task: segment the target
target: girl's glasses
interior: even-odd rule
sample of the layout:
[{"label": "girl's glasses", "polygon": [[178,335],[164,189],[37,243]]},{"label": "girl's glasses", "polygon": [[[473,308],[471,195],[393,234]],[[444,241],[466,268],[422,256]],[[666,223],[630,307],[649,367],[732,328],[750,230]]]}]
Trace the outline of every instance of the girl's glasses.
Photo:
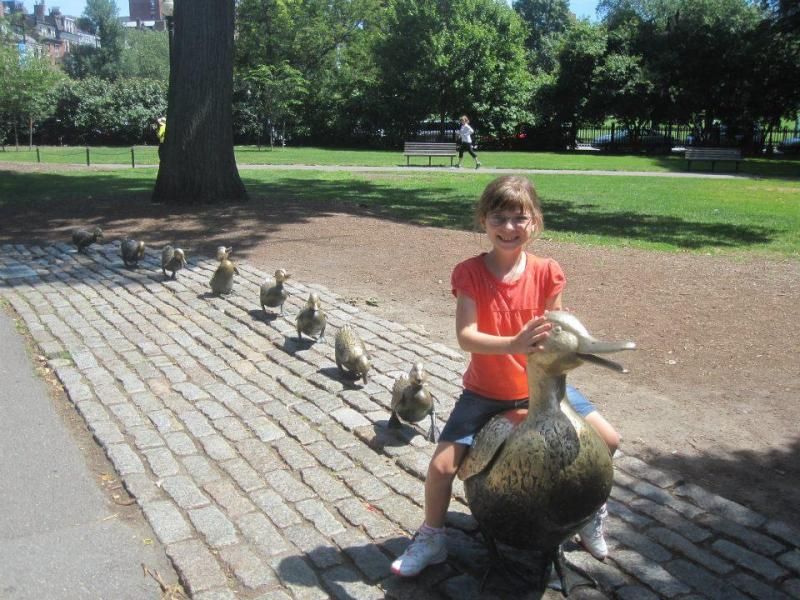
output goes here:
[{"label": "girl's glasses", "polygon": [[531,221],[531,215],[518,215],[510,217],[501,214],[491,213],[487,216],[487,220],[490,225],[494,227],[502,227],[510,222],[514,228],[525,228]]}]

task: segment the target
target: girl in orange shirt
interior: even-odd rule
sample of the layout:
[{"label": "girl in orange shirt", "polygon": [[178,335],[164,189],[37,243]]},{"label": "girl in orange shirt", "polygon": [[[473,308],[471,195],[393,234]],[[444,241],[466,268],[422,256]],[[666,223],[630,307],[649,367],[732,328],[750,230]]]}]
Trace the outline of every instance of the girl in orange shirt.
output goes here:
[{"label": "girl in orange shirt", "polygon": [[[460,347],[472,355],[463,379],[464,389],[448,419],[429,465],[425,486],[425,521],[404,553],[392,563],[391,572],[403,576],[414,576],[427,566],[443,562],[447,557],[444,523],[452,492],[453,479],[476,433],[497,413],[527,405],[526,354],[539,351],[551,327],[544,317],[545,311],[561,309],[565,276],[557,262],[530,254],[525,249],[529,241],[543,229],[543,218],[537,194],[527,177],[505,176],[492,181],[484,191],[476,207],[476,223],[488,236],[492,250],[457,264],[451,276],[452,290],[456,298],[456,332]],[[597,430],[613,454],[619,443],[619,435],[588,400],[574,388],[567,386],[567,397],[577,412]],[[598,559],[603,560],[608,553],[603,534],[604,507],[580,532],[581,543]]]}]

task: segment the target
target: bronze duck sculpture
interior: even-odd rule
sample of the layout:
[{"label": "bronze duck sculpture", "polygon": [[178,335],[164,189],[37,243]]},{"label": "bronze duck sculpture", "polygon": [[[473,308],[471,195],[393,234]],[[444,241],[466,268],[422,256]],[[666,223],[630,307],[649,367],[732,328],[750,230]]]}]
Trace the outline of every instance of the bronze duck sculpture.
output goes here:
[{"label": "bronze duck sculpture", "polygon": [[431,423],[427,436],[428,440],[435,443],[438,439],[438,430],[435,423],[435,402],[427,387],[427,372],[421,362],[417,362],[411,368],[408,375],[403,375],[395,381],[392,391],[391,409],[392,413],[387,427],[396,429],[401,427],[401,420],[411,423],[417,423],[429,415]]},{"label": "bronze duck sculpture", "polygon": [[335,361],[339,370],[343,374],[353,374],[363,379],[364,384],[368,383],[367,374],[371,366],[371,364],[364,344],[357,334],[349,325],[345,324],[337,333],[335,339]]},{"label": "bronze duck sculpture", "polygon": [[91,231],[83,229],[77,229],[72,232],[72,240],[78,251],[83,253],[90,245],[99,241],[102,241],[103,237],[103,232],[100,227],[96,227]]},{"label": "bronze duck sculpture", "polygon": [[232,247],[218,246],[216,252],[216,259],[221,262],[223,260],[229,259],[230,255],[232,252]]},{"label": "bronze duck sculpture", "polygon": [[277,269],[274,274],[274,283],[268,281],[262,284],[260,290],[260,303],[265,314],[269,313],[267,307],[273,308],[280,307],[280,314],[284,314],[283,306],[289,295],[288,291],[284,288],[284,282],[291,277],[284,269]]},{"label": "bronze duck sculpture", "polygon": [[597,355],[636,348],[634,342],[603,342],[595,339],[572,313],[551,310],[546,316],[553,326],[541,350],[528,355],[529,410],[511,410],[496,416],[478,433],[457,474],[464,482],[468,503],[487,541],[492,557],[498,559],[496,541],[518,548],[538,551],[543,561],[536,566],[537,584],[543,590],[549,565],[553,562],[561,580],[562,590],[567,591],[561,544],[587,522],[607,499],[612,486],[613,470],[609,449],[597,433],[574,411],[566,398],[566,372],[588,361],[625,373],[623,366]]},{"label": "bronze duck sculpture", "polygon": [[304,308],[298,314],[296,318],[296,323],[298,338],[301,341],[303,333],[317,341],[324,340],[324,334],[327,323],[327,318],[325,313],[321,308],[321,302],[319,296],[316,292],[311,292]]},{"label": "bronze duck sculpture", "polygon": [[238,270],[233,262],[225,258],[219,262],[220,263],[211,278],[209,283],[213,293],[217,295],[228,294],[232,292],[233,286],[234,274],[239,274]]},{"label": "bronze duck sculpture", "polygon": [[172,273],[171,278],[176,280],[176,272],[187,265],[184,251],[179,248],[175,248],[171,245],[167,245],[163,248],[161,258],[162,272],[165,278],[167,277],[166,271],[168,270]]},{"label": "bronze duck sculpture", "polygon": [[132,268],[137,266],[139,261],[144,258],[145,252],[145,245],[143,241],[139,241],[128,238],[122,241],[120,247],[120,254],[126,267]]}]

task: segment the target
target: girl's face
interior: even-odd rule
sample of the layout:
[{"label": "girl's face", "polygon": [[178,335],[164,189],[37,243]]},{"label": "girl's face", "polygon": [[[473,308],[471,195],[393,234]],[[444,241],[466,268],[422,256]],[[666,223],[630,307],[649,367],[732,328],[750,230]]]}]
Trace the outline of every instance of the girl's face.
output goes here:
[{"label": "girl's face", "polygon": [[520,252],[530,240],[534,230],[534,222],[531,214],[521,210],[506,209],[489,212],[482,220],[482,224],[495,251],[504,252]]}]

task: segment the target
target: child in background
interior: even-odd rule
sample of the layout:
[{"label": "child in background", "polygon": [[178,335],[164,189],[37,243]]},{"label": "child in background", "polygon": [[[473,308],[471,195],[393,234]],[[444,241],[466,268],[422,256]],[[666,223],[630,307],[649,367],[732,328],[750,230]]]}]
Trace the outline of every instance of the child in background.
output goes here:
[{"label": "child in background", "polygon": [[[557,261],[536,256],[526,251],[528,242],[543,230],[543,217],[536,191],[526,177],[506,176],[493,180],[484,191],[476,207],[476,223],[488,236],[493,249],[457,264],[451,276],[452,291],[456,298],[456,332],[460,347],[472,355],[463,379],[464,389],[450,415],[430,462],[425,483],[425,520],[404,553],[392,563],[391,572],[403,576],[415,576],[427,566],[445,561],[447,552],[444,523],[452,492],[453,479],[476,433],[496,414],[514,408],[527,407],[528,386],[526,371],[526,354],[539,351],[551,328],[544,315],[547,310],[561,310],[565,277]],[[574,388],[567,386],[567,396],[574,409],[598,432],[614,455],[620,436],[588,400]],[[602,533],[606,512],[605,505],[579,533],[582,544],[599,561],[609,553]]]}]

